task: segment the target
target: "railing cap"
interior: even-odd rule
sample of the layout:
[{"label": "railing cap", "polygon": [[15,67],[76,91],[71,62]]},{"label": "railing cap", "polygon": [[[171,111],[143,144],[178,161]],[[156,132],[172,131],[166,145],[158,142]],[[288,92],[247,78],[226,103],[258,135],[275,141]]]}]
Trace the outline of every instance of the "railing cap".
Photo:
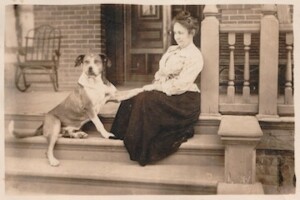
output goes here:
[{"label": "railing cap", "polygon": [[216,5],[206,5],[204,8],[203,13],[205,17],[211,16],[215,16],[219,15],[219,13],[218,9]]},{"label": "railing cap", "polygon": [[262,11],[263,15],[275,15],[277,11],[277,8],[275,4],[263,4],[262,7]]}]

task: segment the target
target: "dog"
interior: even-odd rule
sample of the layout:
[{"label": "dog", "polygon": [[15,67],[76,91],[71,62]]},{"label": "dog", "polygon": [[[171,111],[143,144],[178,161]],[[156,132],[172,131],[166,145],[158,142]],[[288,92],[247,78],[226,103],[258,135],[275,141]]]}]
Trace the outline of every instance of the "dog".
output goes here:
[{"label": "dog", "polygon": [[75,61],[75,67],[82,66],[83,71],[78,81],[77,87],[71,92],[67,98],[45,115],[43,123],[34,133],[18,132],[14,129],[14,122],[12,121],[9,125],[9,130],[16,138],[21,138],[40,135],[44,135],[47,139],[48,143],[48,148],[46,154],[49,162],[51,166],[59,166],[60,162],[54,155],[54,147],[59,137],[81,138],[85,138],[89,135],[81,130],[82,125],[91,120],[98,132],[100,132],[103,138],[115,137],[114,135],[105,129],[98,116],[99,111],[104,104],[109,101],[119,102],[132,97],[143,91],[142,89],[133,89],[125,94],[119,95],[115,86],[108,81],[105,76],[105,68],[111,66],[111,62],[105,54],[96,54],[90,53],[86,55],[79,55]]}]

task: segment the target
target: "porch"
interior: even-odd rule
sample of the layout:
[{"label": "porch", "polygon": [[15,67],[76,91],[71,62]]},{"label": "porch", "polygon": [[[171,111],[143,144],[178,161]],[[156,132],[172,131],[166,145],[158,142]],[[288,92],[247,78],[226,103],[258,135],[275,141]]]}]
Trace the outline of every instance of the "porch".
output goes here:
[{"label": "porch", "polygon": [[[201,47],[205,63],[199,83],[201,90],[201,114],[198,122],[195,126],[196,133],[194,138],[183,144],[178,152],[170,158],[155,165],[144,168],[137,168],[128,158],[125,150],[120,141],[104,141],[91,131],[90,138],[83,142],[64,138],[60,139],[56,153],[65,165],[58,170],[54,170],[49,167],[43,153],[46,143],[44,139],[40,137],[17,140],[5,132],[6,150],[6,159],[7,193],[59,193],[64,194],[68,191],[80,194],[217,194],[218,184],[227,181],[226,172],[236,169],[228,169],[225,163],[227,146],[219,133],[220,124],[224,116],[250,116],[254,118],[262,131],[262,135],[254,139],[259,140],[254,145],[256,153],[249,155],[252,162],[247,170],[251,171],[251,181],[245,180],[246,185],[256,184],[257,180],[262,183],[265,194],[293,194],[295,186],[294,149],[294,138],[293,65],[292,53],[293,45],[293,31],[292,24],[280,25],[276,16],[276,7],[271,5],[264,6],[261,23],[257,25],[222,25],[217,18],[219,12],[214,5],[207,5],[203,11],[205,17],[202,22]],[[26,93],[20,93],[10,88],[5,91],[6,101],[5,120],[6,126],[11,119],[16,121],[17,128],[33,130],[41,123],[44,114],[68,95],[68,91],[52,92],[38,90]],[[221,84],[220,66],[222,65],[220,39],[220,34],[225,34],[228,41],[229,56],[225,58],[227,77],[225,84]],[[110,103],[105,106],[101,113],[105,127],[109,129],[119,104]],[[251,39],[253,34],[259,34],[259,44],[256,50],[259,54],[259,60],[253,59],[251,52],[252,44]],[[243,54],[235,55],[236,35],[240,33],[243,37]],[[258,67],[256,90],[252,90],[251,85],[254,81],[250,75],[252,66]],[[280,47],[279,34],[283,34],[285,51],[283,58],[279,56]],[[237,80],[236,64],[242,65],[242,78]],[[246,137],[239,135],[239,141],[253,142],[253,137]],[[126,176],[117,173],[119,167],[123,167],[129,172]],[[140,85],[118,86],[121,91],[139,86]],[[78,171],[75,165],[87,168],[90,172]],[[88,166],[97,167],[103,165],[106,170],[95,170]],[[279,72],[279,65],[284,65],[284,76]],[[41,170],[36,172],[33,165],[38,165]],[[228,125],[234,130],[237,125],[232,123]],[[24,186],[27,180],[33,185]],[[245,121],[245,129],[251,129]],[[283,76],[283,85],[278,81]],[[70,186],[76,186],[75,190],[70,190]],[[233,165],[238,166],[240,162],[233,162]],[[84,192],[83,186],[89,189]],[[50,189],[54,185],[60,186]],[[91,176],[89,172],[95,175]]]}]

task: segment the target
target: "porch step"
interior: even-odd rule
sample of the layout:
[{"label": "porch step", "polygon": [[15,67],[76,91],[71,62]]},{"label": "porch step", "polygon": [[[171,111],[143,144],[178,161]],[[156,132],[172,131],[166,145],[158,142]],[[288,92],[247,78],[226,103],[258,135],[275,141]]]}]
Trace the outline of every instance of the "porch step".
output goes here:
[{"label": "porch step", "polygon": [[[182,145],[176,153],[161,161],[141,168],[137,162],[130,161],[128,154],[121,140],[107,140],[102,138],[93,130],[88,131],[89,137],[85,139],[79,139],[59,138],[54,152],[61,164],[58,168],[50,167],[45,155],[47,144],[46,139],[42,136],[18,139],[11,135],[5,130],[5,153],[6,193],[11,194],[73,194],[100,195],[111,194],[115,195],[122,194],[215,194],[217,183],[223,180],[224,168],[224,148],[219,137],[216,133],[220,122],[218,119],[201,119],[195,126],[195,136]],[[5,112],[5,128],[11,120],[15,120],[15,128],[24,131],[33,131],[42,123],[45,113],[57,103],[46,104],[52,97],[48,94],[36,93],[43,96],[44,103],[39,102],[40,97],[33,100],[29,106],[24,99],[21,104],[12,104]],[[119,104],[106,104],[101,114],[103,125],[109,131]],[[65,94],[63,93],[54,98],[58,102]]]},{"label": "porch step", "polygon": [[[101,138],[98,133],[90,132],[88,138],[82,139],[59,138],[55,147],[55,155],[60,160],[76,160],[97,161],[122,162],[126,163],[130,159],[122,141],[105,139]],[[157,163],[161,165],[175,164],[179,165],[186,164],[198,166],[201,165],[210,166],[208,165],[220,166],[224,165],[224,147],[218,135],[213,135],[209,134],[205,135],[197,134],[186,142],[182,144],[180,148],[176,153]],[[16,138],[10,134],[6,134],[5,139],[5,154],[10,157],[29,158],[45,158],[45,153],[47,146],[46,137],[40,136],[25,138]]]},{"label": "porch step", "polygon": [[61,160],[61,166],[57,167],[53,167],[49,166],[47,160],[42,158],[36,158],[6,157],[5,163],[6,171],[6,194],[52,194],[87,195],[113,195],[138,194],[216,194],[217,183],[223,180],[223,166],[193,166],[185,164],[179,165],[149,165],[142,167],[133,162],[115,162],[83,160],[69,160],[67,159]]}]

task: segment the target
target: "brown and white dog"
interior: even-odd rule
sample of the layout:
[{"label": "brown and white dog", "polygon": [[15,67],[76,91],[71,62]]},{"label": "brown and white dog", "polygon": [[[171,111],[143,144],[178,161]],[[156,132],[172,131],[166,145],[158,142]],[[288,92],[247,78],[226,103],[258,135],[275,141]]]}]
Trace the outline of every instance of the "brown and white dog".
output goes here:
[{"label": "brown and white dog", "polygon": [[83,71],[78,81],[78,85],[70,94],[66,99],[46,114],[42,125],[34,133],[19,132],[15,130],[13,121],[9,124],[9,131],[19,138],[41,135],[47,136],[48,143],[47,156],[51,166],[58,166],[60,163],[55,157],[53,152],[55,144],[60,136],[74,138],[85,138],[89,135],[81,130],[81,126],[88,121],[91,120],[95,126],[98,132],[100,132],[103,138],[108,138],[114,135],[106,130],[97,115],[104,104],[109,100],[116,101],[121,101],[136,95],[144,90],[140,89],[134,89],[128,92],[124,95],[117,94],[117,89],[105,78],[105,70],[106,66],[110,66],[111,64],[110,60],[103,54],[94,54],[90,53],[90,54],[78,56],[75,62],[75,67],[82,66]]}]

